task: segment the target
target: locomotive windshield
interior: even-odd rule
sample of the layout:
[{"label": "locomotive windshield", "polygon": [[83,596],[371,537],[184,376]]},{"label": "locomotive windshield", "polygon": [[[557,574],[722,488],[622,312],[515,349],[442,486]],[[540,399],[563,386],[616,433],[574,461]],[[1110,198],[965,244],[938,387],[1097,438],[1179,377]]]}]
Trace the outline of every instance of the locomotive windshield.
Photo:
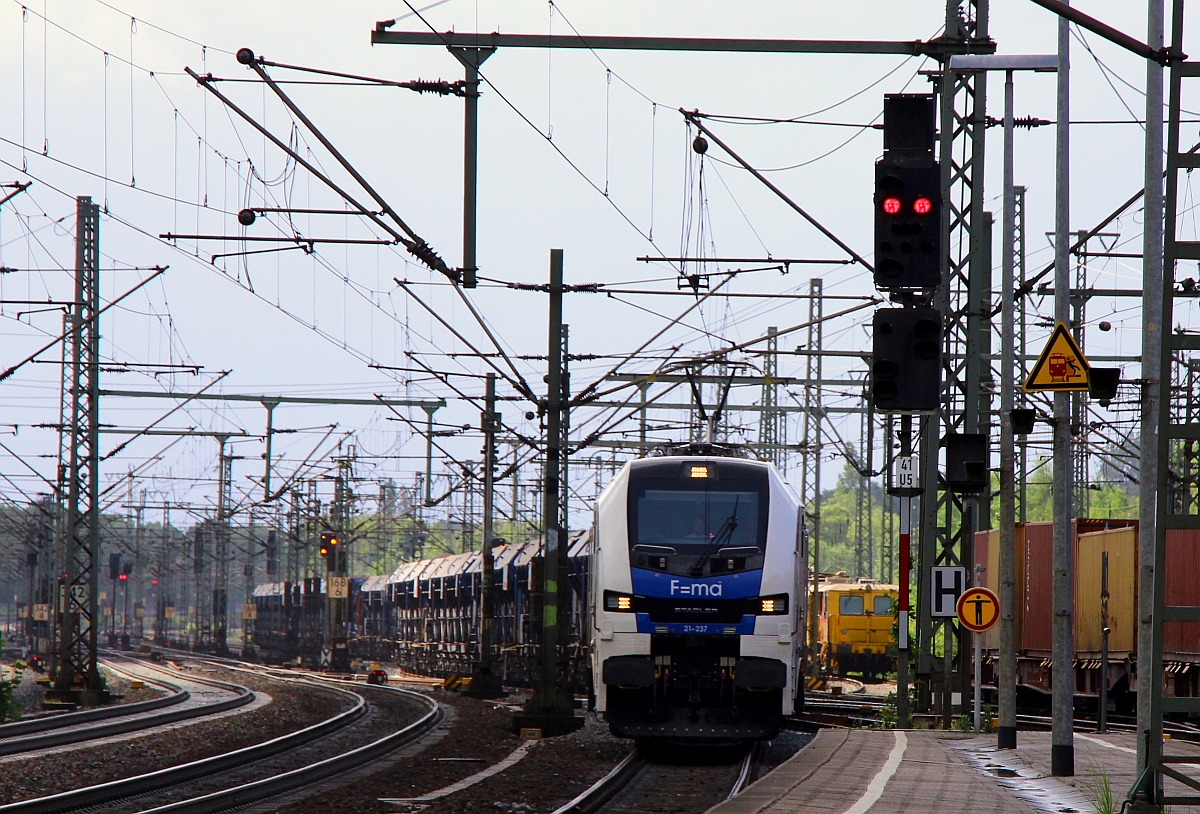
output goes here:
[{"label": "locomotive windshield", "polygon": [[713,556],[723,549],[747,549],[757,552],[762,550],[762,535],[758,520],[760,495],[758,491],[681,491],[676,484],[673,489],[648,487],[638,491],[635,497],[634,525],[635,535],[630,539],[633,545],[654,546],[672,549],[677,554],[701,556],[706,554]]},{"label": "locomotive windshield", "polygon": [[640,556],[638,561],[668,572],[693,575],[711,574],[718,570],[739,570],[760,561],[765,549],[769,487],[765,467],[740,461],[678,458],[635,462],[629,484],[629,540],[632,551]]}]

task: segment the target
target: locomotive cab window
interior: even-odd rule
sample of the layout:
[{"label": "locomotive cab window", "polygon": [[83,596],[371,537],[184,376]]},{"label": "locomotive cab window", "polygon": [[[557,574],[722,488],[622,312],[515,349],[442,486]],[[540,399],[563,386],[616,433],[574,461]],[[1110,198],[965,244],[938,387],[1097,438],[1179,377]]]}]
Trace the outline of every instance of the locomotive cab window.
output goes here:
[{"label": "locomotive cab window", "polygon": [[736,549],[738,554],[762,551],[758,523],[759,493],[751,491],[687,491],[647,488],[638,497],[634,519],[637,534],[632,539],[634,545],[642,547],[654,546],[672,549],[679,554],[695,554],[713,545],[715,556],[723,549]]},{"label": "locomotive cab window", "polygon": [[864,597],[861,595],[844,595],[839,598],[839,611],[841,615],[864,615]]},{"label": "locomotive cab window", "polygon": [[887,595],[873,597],[873,613],[877,615],[891,615],[893,603],[892,597]]},{"label": "locomotive cab window", "polygon": [[629,543],[633,554],[659,555],[666,558],[666,562],[637,561],[636,565],[694,576],[709,575],[760,567],[765,547],[768,488],[765,478],[757,470],[739,471],[735,462],[718,463],[674,465],[669,470],[660,465],[641,471],[635,470],[630,481]]}]

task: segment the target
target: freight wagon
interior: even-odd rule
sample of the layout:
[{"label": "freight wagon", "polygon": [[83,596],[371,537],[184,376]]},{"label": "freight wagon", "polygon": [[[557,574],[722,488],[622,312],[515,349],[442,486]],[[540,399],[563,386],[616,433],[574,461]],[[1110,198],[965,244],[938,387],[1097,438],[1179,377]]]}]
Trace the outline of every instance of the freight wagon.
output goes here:
[{"label": "freight wagon", "polygon": [[[1072,548],[1074,553],[1073,680],[1075,695],[1089,699],[1097,698],[1103,681],[1118,710],[1131,711],[1135,701],[1137,658],[1137,521],[1079,519],[1072,523]],[[1017,684],[1026,701],[1050,693],[1053,681],[1052,646],[1052,526],[1051,522],[1018,524],[1016,535],[1016,605]],[[1200,622],[1164,624],[1164,695],[1193,697],[1200,694]],[[1188,530],[1168,531],[1165,602],[1169,605],[1200,605],[1200,533]],[[999,593],[998,530],[991,530],[975,535],[975,562],[984,568],[984,585]],[[1000,630],[998,625],[984,635],[985,682],[995,687]],[[1103,657],[1107,635],[1107,659]]]},{"label": "freight wagon", "polygon": [[[482,579],[482,553],[474,551],[403,563],[390,574],[351,580],[350,655],[355,659],[390,661],[413,673],[441,677],[470,674],[478,654],[478,625]],[[537,673],[534,624],[540,624],[540,539],[522,543],[494,545],[494,582],[492,620],[493,670],[506,684],[529,685]],[[262,658],[272,661],[299,660],[316,664],[323,645],[325,604],[324,581],[312,578],[296,583],[270,583],[256,586],[254,600],[257,610],[253,641]],[[569,664],[581,689],[587,689],[585,652],[580,644],[586,604],[586,551],[590,537],[587,531],[568,534]]]}]

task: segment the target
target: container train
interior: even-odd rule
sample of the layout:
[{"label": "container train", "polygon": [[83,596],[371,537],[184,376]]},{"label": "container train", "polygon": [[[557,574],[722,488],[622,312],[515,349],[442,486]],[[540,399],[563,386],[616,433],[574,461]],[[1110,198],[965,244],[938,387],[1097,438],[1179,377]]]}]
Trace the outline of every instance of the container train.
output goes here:
[{"label": "container train", "polygon": [[[1095,703],[1105,683],[1108,697],[1119,712],[1133,712],[1136,700],[1138,592],[1137,579],[1138,530],[1136,520],[1073,520],[1071,538],[1074,555],[1073,676],[1074,693],[1079,702]],[[1018,689],[1027,703],[1051,693],[1053,680],[1051,599],[1053,528],[1050,522],[1018,524],[1016,536],[1016,625]],[[1200,622],[1175,622],[1164,624],[1162,693],[1168,696],[1193,697],[1200,695]],[[1171,529],[1167,534],[1165,602],[1169,605],[1200,605],[1200,534],[1190,530]],[[998,531],[979,532],[974,540],[975,563],[983,569],[985,585],[999,591]],[[984,634],[984,682],[995,688],[999,639],[998,626]]]}]

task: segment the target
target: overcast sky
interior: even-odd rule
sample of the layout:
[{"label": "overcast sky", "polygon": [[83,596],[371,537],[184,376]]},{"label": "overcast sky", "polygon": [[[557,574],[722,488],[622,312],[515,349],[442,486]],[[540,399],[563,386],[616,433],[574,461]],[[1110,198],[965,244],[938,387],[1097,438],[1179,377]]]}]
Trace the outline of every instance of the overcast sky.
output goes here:
[{"label": "overcast sky", "polygon": [[[392,30],[909,41],[937,36],[946,16],[940,3],[527,2],[442,2],[414,16],[404,3],[45,1],[0,4],[0,182],[34,182],[0,208],[0,265],[16,270],[0,276],[3,367],[19,362],[61,329],[61,311],[22,303],[70,296],[75,195],[89,195],[105,208],[100,229],[106,302],[166,264],[170,270],[103,317],[104,387],[195,392],[230,371],[210,392],[450,400],[436,416],[441,429],[478,424],[478,408],[458,395],[480,396],[489,340],[450,285],[396,247],[321,243],[311,255],[296,249],[235,256],[288,244],[159,238],[164,233],[367,240],[386,236],[359,217],[271,213],[242,231],[235,214],[244,206],[342,210],[347,204],[184,73],[184,68],[226,79],[215,87],[372,209],[370,199],[233,54],[245,46],[269,60],[397,81],[462,78],[462,69],[443,48],[369,44],[376,21],[395,20]],[[722,140],[854,250],[870,258],[873,163],[883,150],[877,123],[884,93],[928,91],[935,61],[903,57],[504,50],[484,63],[480,119],[478,263],[483,284],[467,297],[507,352],[517,357],[546,353],[545,294],[507,287],[546,281],[551,248],[564,249],[567,283],[677,293],[678,262],[638,262],[639,257],[787,258],[828,261],[792,266],[786,276],[760,262],[687,264],[685,273],[753,269],[724,285],[722,294],[804,294],[821,277],[828,300],[824,329],[824,349],[869,350],[871,276],[714,145],[701,162],[679,108],[702,111]],[[453,268],[462,263],[462,101],[390,87],[289,83],[285,91],[388,203]],[[577,393],[651,338],[645,353],[621,369],[634,374],[808,320],[807,299],[712,296],[662,336],[654,337],[696,300],[686,296],[572,293],[565,304],[572,354],[572,386]],[[1138,59],[1088,33],[1072,43],[1072,230],[1089,228],[1142,186],[1145,67]],[[284,407],[275,413],[277,465],[285,478],[310,456],[326,463],[338,437],[358,447],[361,475],[409,484],[424,464],[424,444],[411,426],[379,407]],[[0,493],[17,502],[50,488],[57,438],[44,424],[58,421],[58,355],[50,351],[3,383],[2,444]],[[148,500],[211,505],[217,442],[156,436],[137,440],[103,464],[105,487],[137,468]],[[1028,188],[1026,229],[1030,270],[1049,263],[1053,225],[1054,127],[1018,132],[1016,181]],[[1056,18],[1030,2],[993,3],[991,31],[1002,54],[1054,51]],[[1135,300],[1098,298],[1089,303],[1088,324],[1109,321],[1115,330],[1086,332],[1088,354],[1138,355],[1141,317]],[[158,426],[263,434],[266,411],[256,405],[206,402],[181,409]],[[102,421],[117,428],[145,427],[175,405],[169,400],[106,399]],[[1017,77],[1017,116],[1055,119],[1053,74]],[[1113,0],[1076,5],[1140,39],[1145,37],[1145,6]],[[1105,288],[1139,288],[1140,261],[1098,258],[1089,264],[1088,283]],[[992,127],[987,140],[985,203],[996,215],[998,280],[1001,133]],[[858,443],[861,418],[834,414],[825,459],[826,486],[842,468],[837,439]],[[235,489],[260,489],[262,440],[236,442]],[[478,457],[478,435],[442,438],[437,467]],[[1141,212],[1114,223],[1110,245],[1140,251]],[[652,412],[655,438],[681,438],[685,413]],[[539,432],[520,400],[503,404],[504,422],[528,436]],[[860,380],[866,373],[860,358],[827,359],[825,376]],[[858,407],[861,387],[830,387],[822,396],[827,406]],[[757,413],[732,413],[730,438],[757,439]],[[540,394],[543,360],[516,360],[520,375]],[[611,425],[611,415],[581,410],[574,420],[584,433]],[[990,83],[988,113],[1002,116],[1002,83]],[[780,375],[803,375],[803,356],[781,359]],[[740,388],[730,402],[756,404],[760,388]],[[312,80],[314,75],[270,67],[275,79]],[[803,330],[780,339],[781,351],[805,344]],[[761,356],[740,355],[746,373],[761,369]],[[789,387],[779,401],[793,406],[803,391]],[[788,440],[800,441],[799,417],[791,417]],[[453,373],[448,383],[411,368]],[[401,415],[422,424],[425,412],[402,408]],[[124,438],[113,433],[101,445],[107,453]],[[1050,326],[1029,337],[1036,353]],[[1039,314],[1053,313],[1049,300],[1033,300]],[[429,310],[463,333],[455,337]],[[612,458],[605,449],[580,458]]]}]

